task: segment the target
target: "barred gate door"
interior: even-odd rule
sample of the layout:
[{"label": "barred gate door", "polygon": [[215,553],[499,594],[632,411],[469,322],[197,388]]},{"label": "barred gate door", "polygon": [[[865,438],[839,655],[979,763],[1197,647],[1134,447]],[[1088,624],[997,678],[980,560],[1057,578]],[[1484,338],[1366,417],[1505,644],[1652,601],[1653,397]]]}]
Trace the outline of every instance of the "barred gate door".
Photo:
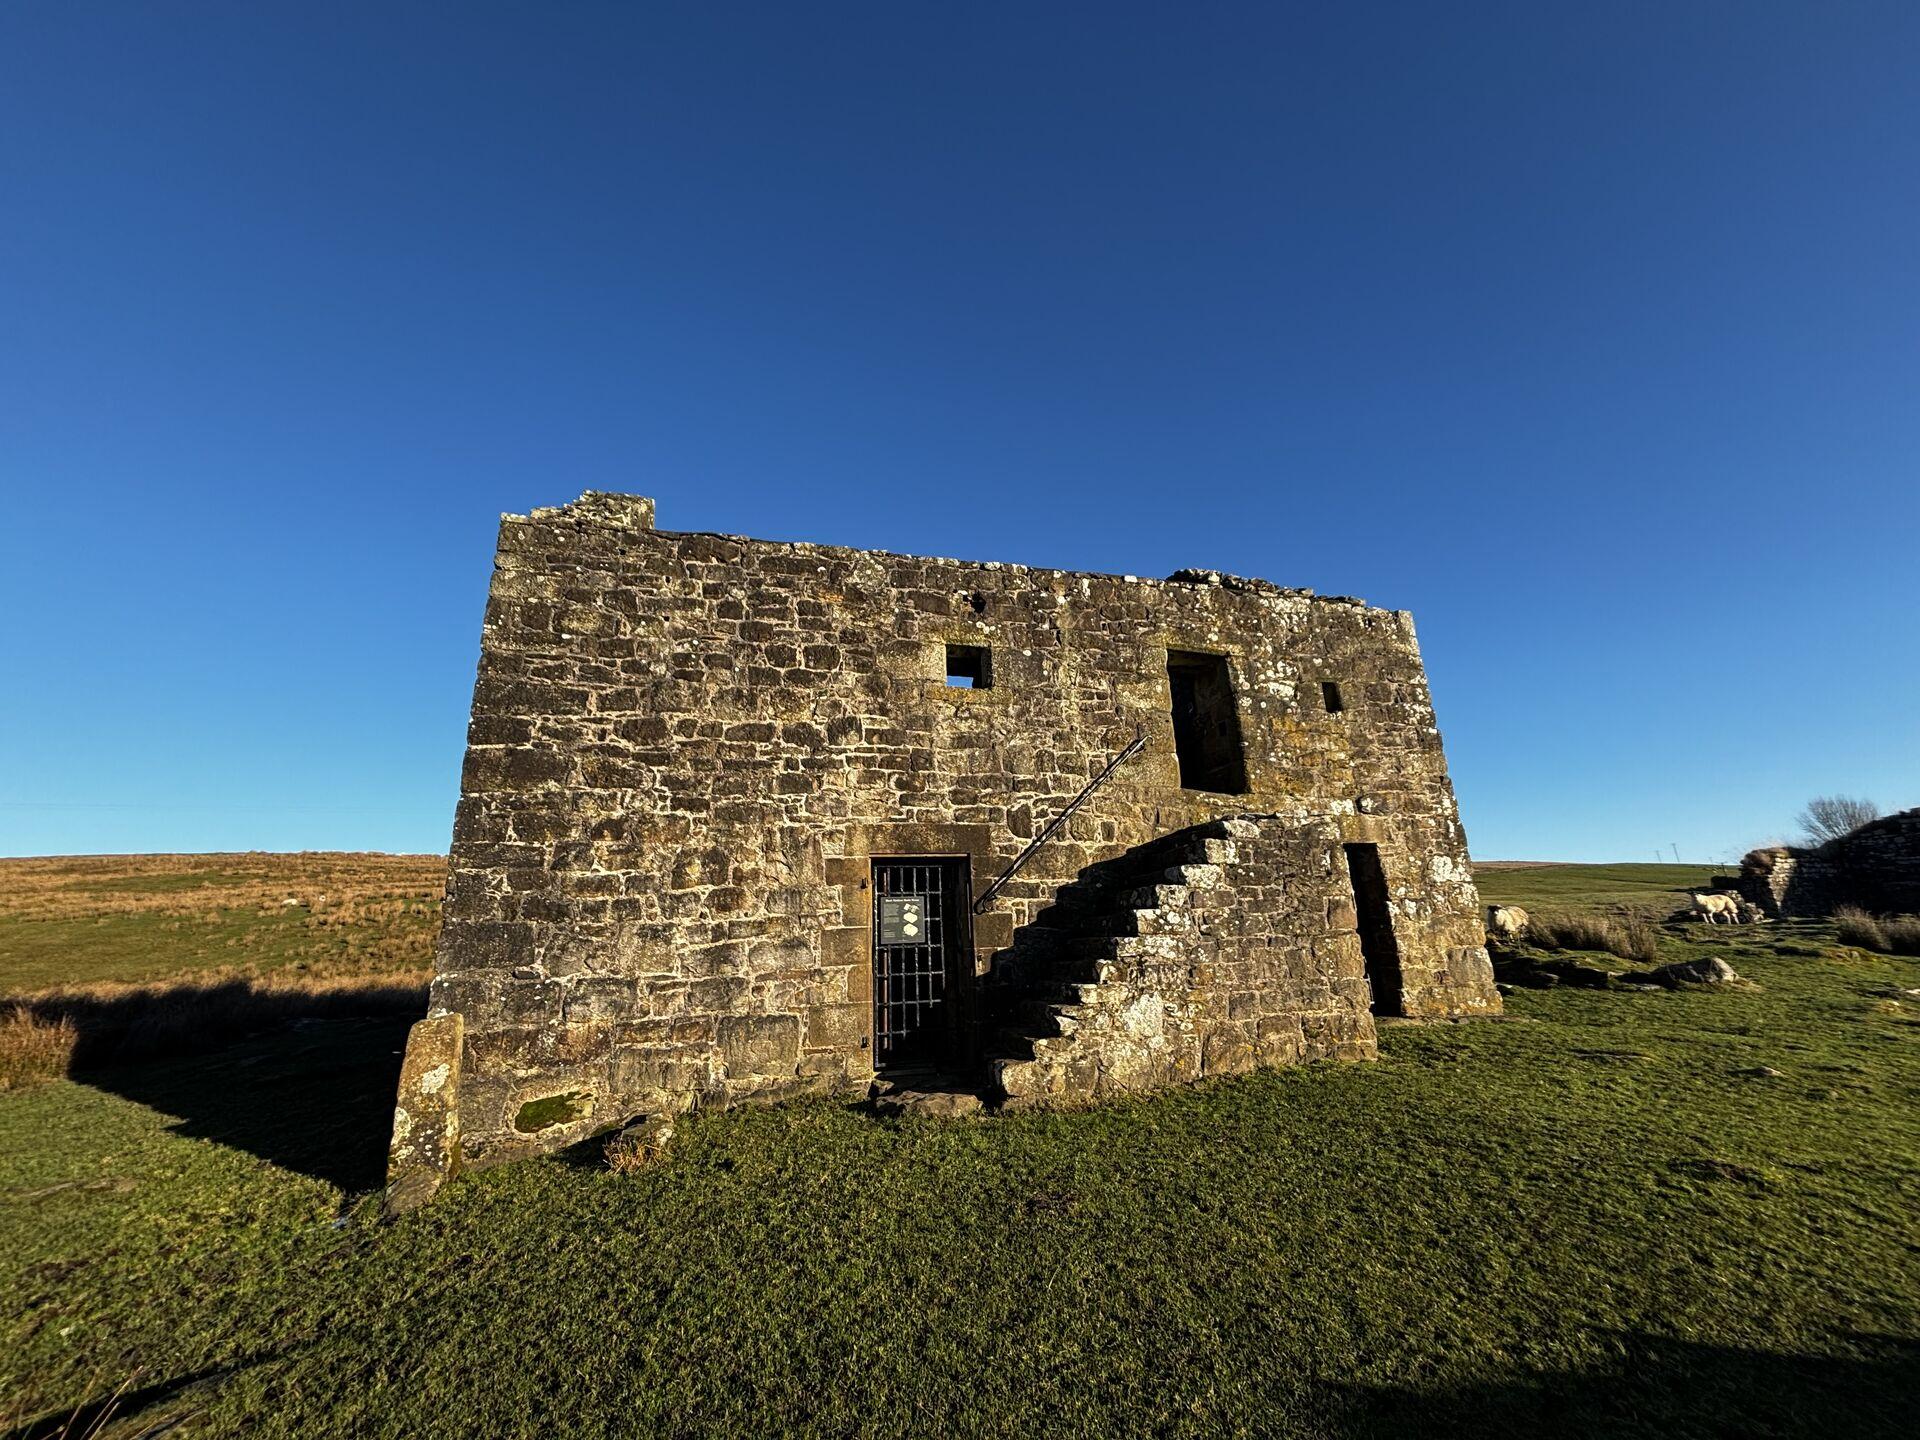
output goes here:
[{"label": "barred gate door", "polygon": [[873,861],[873,982],[875,1061],[877,1068],[936,1066],[954,1061],[961,1051],[958,1034],[970,957],[968,863],[965,859],[892,859]]}]

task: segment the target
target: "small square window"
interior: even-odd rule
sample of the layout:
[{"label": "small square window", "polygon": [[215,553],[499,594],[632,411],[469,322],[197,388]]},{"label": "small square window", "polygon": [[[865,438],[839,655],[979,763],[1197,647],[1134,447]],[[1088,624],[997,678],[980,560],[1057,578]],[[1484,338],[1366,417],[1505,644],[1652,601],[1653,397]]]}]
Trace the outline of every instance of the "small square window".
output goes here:
[{"label": "small square window", "polygon": [[983,646],[948,644],[946,648],[946,684],[951,687],[977,689],[991,688],[992,682],[990,648]]},{"label": "small square window", "polygon": [[1339,683],[1332,681],[1322,681],[1321,688],[1324,708],[1327,713],[1332,714],[1342,713],[1346,708]]}]

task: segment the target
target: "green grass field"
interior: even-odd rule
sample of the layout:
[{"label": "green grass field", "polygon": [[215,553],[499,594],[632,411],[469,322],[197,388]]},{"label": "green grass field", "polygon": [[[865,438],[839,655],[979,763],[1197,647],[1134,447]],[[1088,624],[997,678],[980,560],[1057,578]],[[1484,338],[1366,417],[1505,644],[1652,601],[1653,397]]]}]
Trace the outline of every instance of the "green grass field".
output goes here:
[{"label": "green grass field", "polygon": [[[181,1436],[1427,1436],[1912,1436],[1920,1427],[1920,1036],[1920,962],[1839,949],[1824,926],[1668,932],[1665,958],[1720,953],[1758,986],[1728,993],[1518,991],[1504,1021],[1388,1027],[1380,1062],[1262,1074],[1078,1113],[956,1122],[892,1121],[831,1101],[703,1116],[685,1125],[664,1165],[621,1177],[578,1155],[464,1177],[428,1209],[386,1226],[372,1216],[404,1020],[309,1022],[190,1058],[119,1067],[0,1096],[0,1436],[58,1435],[77,1407],[124,1387],[106,1434]],[[1699,869],[1626,865],[1494,872],[1489,897],[1569,908],[1634,903],[1700,881]]]},{"label": "green grass field", "polygon": [[0,860],[0,997],[59,987],[142,982],[211,974],[424,975],[429,971],[444,865],[437,857],[319,854],[89,857]]},{"label": "green grass field", "polygon": [[1476,876],[1484,901],[1530,908],[1603,911],[1662,919],[1686,905],[1689,892],[1705,889],[1711,872],[1702,866],[1641,863],[1579,864],[1480,868]]},{"label": "green grass field", "polygon": [[191,916],[133,913],[72,920],[0,921],[0,988],[7,992],[108,981],[144,982],[234,966],[263,973],[325,961],[347,954],[347,935],[317,936],[305,926],[303,914],[264,913],[236,910]]}]

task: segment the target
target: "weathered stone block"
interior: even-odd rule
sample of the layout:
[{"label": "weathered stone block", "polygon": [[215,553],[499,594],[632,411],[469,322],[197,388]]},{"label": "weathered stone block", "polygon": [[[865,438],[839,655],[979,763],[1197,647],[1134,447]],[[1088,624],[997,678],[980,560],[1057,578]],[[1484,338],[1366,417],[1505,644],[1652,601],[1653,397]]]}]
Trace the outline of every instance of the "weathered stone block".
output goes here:
[{"label": "weathered stone block", "polygon": [[652,1049],[616,1052],[609,1073],[610,1090],[620,1097],[621,1108],[682,1110],[691,1099],[709,1090],[715,1082],[711,1051],[673,1051]]},{"label": "weathered stone block", "polygon": [[729,1016],[719,1020],[717,1032],[721,1054],[729,1075],[777,1075],[793,1073],[800,1046],[800,1018],[792,1015],[770,1016]]},{"label": "weathered stone block", "polygon": [[396,1216],[427,1202],[458,1169],[460,1158],[460,1077],[462,1058],[462,1016],[457,1013],[442,1013],[417,1022],[410,1031],[402,1066],[389,1158],[389,1181],[385,1198],[385,1212]]},{"label": "weathered stone block", "polygon": [[830,1048],[846,1052],[858,1049],[865,1035],[867,1020],[866,1007],[847,1004],[829,1004],[810,1007],[806,1012],[805,1044],[808,1049]]}]

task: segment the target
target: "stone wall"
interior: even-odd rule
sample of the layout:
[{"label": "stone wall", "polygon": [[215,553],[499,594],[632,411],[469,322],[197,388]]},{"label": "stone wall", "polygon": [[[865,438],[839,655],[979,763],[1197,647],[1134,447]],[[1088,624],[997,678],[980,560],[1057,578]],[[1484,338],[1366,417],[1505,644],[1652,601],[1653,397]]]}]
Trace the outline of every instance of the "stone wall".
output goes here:
[{"label": "stone wall", "polygon": [[[1136,733],[1148,742],[974,922],[975,973],[981,976],[1080,870],[1189,825],[1253,810],[1295,827],[1318,867],[1334,865],[1341,841],[1376,842],[1389,874],[1410,1013],[1447,1014],[1497,1009],[1466,852],[1410,616],[1200,570],[1158,581],[654,530],[651,501],[592,493],[570,506],[503,518],[484,630],[430,1016],[460,1015],[459,1093],[448,1105],[468,1165],[550,1150],[636,1113],[856,1087],[871,1077],[870,873],[872,856],[962,855],[978,894]],[[1182,791],[1169,718],[1168,650],[1226,656],[1242,732],[1246,793]],[[948,644],[989,648],[991,686],[970,690],[946,684]],[[1338,682],[1345,708],[1329,713],[1321,682]],[[1299,895],[1325,922],[1326,897]]]},{"label": "stone wall", "polygon": [[1743,896],[1777,918],[1822,916],[1845,904],[1881,914],[1920,914],[1920,808],[1880,818],[1849,835],[1815,848],[1772,847],[1752,852],[1743,858],[1738,885]]}]

